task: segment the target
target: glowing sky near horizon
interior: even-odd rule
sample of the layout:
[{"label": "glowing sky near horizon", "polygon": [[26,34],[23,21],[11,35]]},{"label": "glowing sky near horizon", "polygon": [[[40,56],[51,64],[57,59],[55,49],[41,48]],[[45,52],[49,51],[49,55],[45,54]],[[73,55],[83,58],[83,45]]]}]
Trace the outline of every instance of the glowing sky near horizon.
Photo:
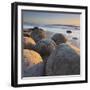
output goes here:
[{"label": "glowing sky near horizon", "polygon": [[71,25],[75,25],[80,26],[80,14],[75,14],[67,13],[57,12],[59,13],[55,12],[49,12],[35,11],[24,11],[26,10],[22,11],[23,19],[23,24],[40,24],[38,25],[47,24],[60,24]]}]

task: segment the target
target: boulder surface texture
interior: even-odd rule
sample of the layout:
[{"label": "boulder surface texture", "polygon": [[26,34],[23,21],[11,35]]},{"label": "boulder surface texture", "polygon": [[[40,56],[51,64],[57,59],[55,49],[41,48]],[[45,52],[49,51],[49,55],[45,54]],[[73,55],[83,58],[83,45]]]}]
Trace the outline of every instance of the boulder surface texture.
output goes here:
[{"label": "boulder surface texture", "polygon": [[23,37],[23,48],[26,49],[33,49],[36,44],[36,42],[30,37]]},{"label": "boulder surface texture", "polygon": [[60,43],[65,43],[67,41],[66,37],[62,34],[61,33],[57,33],[52,36],[52,40],[54,40],[57,45],[62,44]]},{"label": "boulder surface texture", "polygon": [[36,44],[35,49],[39,54],[40,52],[40,55],[44,56],[48,56],[53,52],[51,51],[55,50],[56,46],[56,44],[53,40],[49,39],[43,39],[41,40]]},{"label": "boulder surface texture", "polygon": [[76,75],[80,74],[80,56],[75,48],[74,49],[72,45],[72,47],[69,45],[64,43],[59,45],[58,46],[54,52],[52,53],[51,54],[47,61],[46,68],[46,75],[50,76],[51,75]]},{"label": "boulder surface texture", "polygon": [[39,56],[41,55],[36,52],[32,50],[25,49],[23,50],[23,54],[22,67],[22,77],[27,77],[34,76],[32,77],[37,76],[42,76],[43,74],[44,64],[41,56]]},{"label": "boulder surface texture", "polygon": [[36,43],[42,39],[45,39],[46,37],[46,33],[43,29],[35,28],[34,29],[33,28],[30,36],[34,39]]}]

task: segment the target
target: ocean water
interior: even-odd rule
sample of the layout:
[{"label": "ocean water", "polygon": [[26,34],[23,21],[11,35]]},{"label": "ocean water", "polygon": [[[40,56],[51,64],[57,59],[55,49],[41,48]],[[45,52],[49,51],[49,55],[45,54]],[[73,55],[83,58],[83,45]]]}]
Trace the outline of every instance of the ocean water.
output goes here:
[{"label": "ocean water", "polygon": [[[46,31],[52,32],[51,38],[55,33],[61,33],[68,39],[68,43],[69,43],[79,48],[80,48],[80,27],[79,26],[75,26],[61,25],[60,26],[58,25],[59,26],[55,25],[48,26],[50,25],[46,26],[45,25],[41,26],[37,26],[40,28],[44,29]],[[24,29],[32,28],[36,26],[32,25],[24,25],[23,28]],[[71,31],[73,33],[67,33],[67,31]]]}]

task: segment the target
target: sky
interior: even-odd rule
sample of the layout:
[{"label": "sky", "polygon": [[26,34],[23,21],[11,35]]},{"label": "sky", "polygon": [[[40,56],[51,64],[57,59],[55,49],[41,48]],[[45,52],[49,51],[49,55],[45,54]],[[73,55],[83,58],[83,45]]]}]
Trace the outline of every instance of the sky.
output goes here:
[{"label": "sky", "polygon": [[41,25],[46,24],[60,24],[69,25],[73,25],[80,26],[80,14],[73,14],[69,13],[57,12],[50,12],[36,11],[24,11],[26,10],[22,11],[23,20],[23,24],[37,24]]}]

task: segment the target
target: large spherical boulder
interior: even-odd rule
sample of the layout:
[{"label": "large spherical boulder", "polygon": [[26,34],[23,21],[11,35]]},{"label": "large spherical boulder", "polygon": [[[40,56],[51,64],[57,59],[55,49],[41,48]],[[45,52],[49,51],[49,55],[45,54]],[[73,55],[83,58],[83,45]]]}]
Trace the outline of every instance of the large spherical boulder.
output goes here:
[{"label": "large spherical boulder", "polygon": [[77,52],[76,48],[72,48],[74,47],[64,43],[57,46],[59,47],[55,48],[57,49],[52,52],[54,53],[51,53],[51,54],[47,61],[46,66],[46,75],[50,76],[51,75],[76,75],[80,74],[80,56]]},{"label": "large spherical boulder", "polygon": [[40,53],[43,57],[45,56],[49,56],[54,49],[55,51],[56,45],[56,44],[53,40],[49,39],[44,39],[40,40],[37,44],[36,43],[35,50]]},{"label": "large spherical boulder", "polygon": [[62,34],[61,33],[57,33],[52,36],[52,40],[54,40],[57,45],[62,44],[60,43],[65,43],[67,41],[66,37]]},{"label": "large spherical boulder", "polygon": [[33,28],[30,36],[35,40],[35,42],[41,41],[39,40],[44,39],[46,38],[46,33],[43,29],[35,28],[34,29]]},{"label": "large spherical boulder", "polygon": [[33,49],[36,44],[34,40],[30,37],[23,37],[23,48],[26,49]]},{"label": "large spherical boulder", "polygon": [[44,64],[41,56],[39,56],[41,55],[36,52],[32,50],[25,49],[23,50],[23,54],[22,67],[22,77],[26,77],[35,76],[39,76],[43,75]]}]

